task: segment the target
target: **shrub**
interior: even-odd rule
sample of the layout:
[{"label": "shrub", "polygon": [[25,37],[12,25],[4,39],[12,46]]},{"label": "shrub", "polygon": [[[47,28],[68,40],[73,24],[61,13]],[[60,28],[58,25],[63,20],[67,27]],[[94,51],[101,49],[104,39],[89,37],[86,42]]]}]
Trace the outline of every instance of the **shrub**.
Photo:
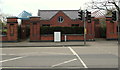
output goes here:
[{"label": "shrub", "polygon": [[83,34],[84,32],[84,27],[41,27],[40,32],[42,34],[52,34],[56,31],[59,31],[63,33],[61,34]]}]

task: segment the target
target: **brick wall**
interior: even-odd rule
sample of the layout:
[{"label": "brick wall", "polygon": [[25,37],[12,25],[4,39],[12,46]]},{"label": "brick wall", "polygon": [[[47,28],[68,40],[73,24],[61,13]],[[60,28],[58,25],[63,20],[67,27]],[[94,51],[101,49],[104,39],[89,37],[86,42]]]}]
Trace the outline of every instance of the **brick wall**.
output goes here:
[{"label": "brick wall", "polygon": [[[66,40],[69,41],[83,41],[84,39],[84,35],[66,35]],[[41,40],[39,41],[54,41],[54,35],[41,35]],[[94,36],[92,35],[87,35],[87,40],[92,40],[90,41],[94,40]],[[65,41],[65,35],[62,35],[61,38],[62,41]]]},{"label": "brick wall", "polygon": [[44,41],[53,41],[54,40],[54,36],[52,35],[41,35],[41,39],[39,40]]},{"label": "brick wall", "polygon": [[1,38],[0,36],[0,40],[3,41],[7,41],[7,36],[2,36]]}]

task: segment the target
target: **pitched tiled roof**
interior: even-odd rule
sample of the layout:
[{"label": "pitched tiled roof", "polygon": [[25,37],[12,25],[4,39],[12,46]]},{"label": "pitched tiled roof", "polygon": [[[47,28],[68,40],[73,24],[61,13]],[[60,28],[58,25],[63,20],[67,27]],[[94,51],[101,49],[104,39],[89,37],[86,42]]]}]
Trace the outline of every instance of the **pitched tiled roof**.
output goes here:
[{"label": "pitched tiled roof", "polygon": [[60,11],[61,11],[66,14],[69,18],[73,19],[77,19],[78,17],[78,11],[80,10],[38,10],[38,16],[40,16],[42,20],[49,20],[50,19]]}]

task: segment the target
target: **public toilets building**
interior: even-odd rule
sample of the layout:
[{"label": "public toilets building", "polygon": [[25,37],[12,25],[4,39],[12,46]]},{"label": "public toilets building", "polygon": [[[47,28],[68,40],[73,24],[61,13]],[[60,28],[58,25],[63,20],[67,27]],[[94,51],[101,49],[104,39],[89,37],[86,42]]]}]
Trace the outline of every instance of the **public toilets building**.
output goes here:
[{"label": "public toilets building", "polygon": [[[61,33],[59,37],[60,37],[61,41],[65,41],[66,38],[66,41],[83,41],[84,39],[84,28],[83,30],[84,25],[83,21],[79,20],[78,13],[79,10],[38,10],[38,16],[33,16],[26,19],[24,18],[23,17],[21,25],[18,27],[17,17],[11,17],[7,18],[7,32],[6,36],[2,36],[2,40],[5,41],[19,41],[21,38],[21,40],[36,41],[53,41],[55,40],[55,36],[54,32],[59,32]],[[95,32],[96,34],[94,27],[95,29],[95,23],[94,19],[96,19],[92,17],[92,22],[90,23],[89,24],[86,20],[86,38],[87,40],[91,40],[93,41],[95,36]],[[111,22],[106,21],[108,25]],[[82,32],[78,32],[80,31],[82,30]],[[109,28],[108,31],[110,31]],[[117,37],[116,35],[115,39]],[[106,37],[109,38],[111,37]]]}]

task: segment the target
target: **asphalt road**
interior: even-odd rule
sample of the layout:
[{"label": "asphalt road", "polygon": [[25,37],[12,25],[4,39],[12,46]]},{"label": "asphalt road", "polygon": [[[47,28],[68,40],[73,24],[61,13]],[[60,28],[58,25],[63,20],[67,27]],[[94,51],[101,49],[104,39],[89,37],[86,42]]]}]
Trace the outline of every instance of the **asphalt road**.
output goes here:
[{"label": "asphalt road", "polygon": [[0,63],[2,63],[2,68],[54,68],[52,69],[57,68],[118,68],[118,50],[117,41],[101,41],[99,42],[93,42],[87,43],[91,45],[89,46],[68,46],[54,47],[56,46],[50,47],[21,47],[1,48],[0,49],[2,49],[2,53],[0,54],[2,57],[2,61],[1,59]]}]

